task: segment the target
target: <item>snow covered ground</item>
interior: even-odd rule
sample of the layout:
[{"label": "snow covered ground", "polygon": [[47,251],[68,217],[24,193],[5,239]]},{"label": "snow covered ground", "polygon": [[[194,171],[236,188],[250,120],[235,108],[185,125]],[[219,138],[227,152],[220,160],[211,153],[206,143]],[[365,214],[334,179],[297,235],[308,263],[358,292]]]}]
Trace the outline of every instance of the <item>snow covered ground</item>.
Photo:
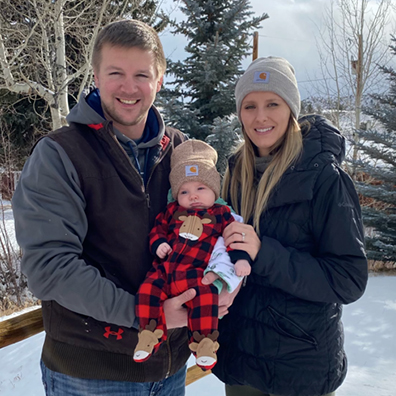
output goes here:
[{"label": "snow covered ground", "polygon": [[[337,396],[396,396],[396,344],[395,340],[396,318],[396,276],[370,276],[366,294],[357,303],[345,306],[343,319],[344,323],[346,340],[346,349],[349,359],[349,370],[346,380],[337,392]],[[44,336],[41,333],[26,340],[0,350],[0,396],[44,396],[40,378],[39,359]],[[224,395],[224,386],[212,374],[186,387],[186,396],[219,396]],[[193,365],[193,358],[188,363]]]}]

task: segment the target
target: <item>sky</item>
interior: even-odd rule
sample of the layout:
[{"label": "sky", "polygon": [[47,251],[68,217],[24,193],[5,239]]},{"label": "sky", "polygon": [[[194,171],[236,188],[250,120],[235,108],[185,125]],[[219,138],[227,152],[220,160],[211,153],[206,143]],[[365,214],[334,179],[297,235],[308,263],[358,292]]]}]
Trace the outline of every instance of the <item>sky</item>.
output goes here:
[{"label": "sky", "polygon": [[[366,292],[360,300],[344,307],[343,320],[345,332],[345,347],[349,363],[348,373],[345,381],[337,391],[337,396],[396,396],[396,344],[395,340],[396,316],[396,276],[370,276]],[[39,365],[39,361],[45,333],[40,333],[30,338],[10,346],[0,349],[0,396],[44,396]],[[211,373],[210,375],[186,387],[186,396],[224,396],[224,385]],[[190,358],[189,365],[194,364],[194,359]]]},{"label": "sky", "polygon": [[[267,12],[269,18],[262,22],[259,31],[258,57],[273,56],[285,57],[294,66],[301,94],[302,100],[315,92],[310,81],[321,77],[319,70],[320,63],[316,39],[319,35],[319,29],[323,28],[323,18],[325,9],[329,4],[330,0],[249,0],[253,11],[257,16]],[[167,30],[160,34],[166,56],[174,60],[182,60],[185,55],[183,49],[186,43],[183,37],[176,37]],[[175,8],[175,2],[171,0],[163,0],[163,9],[178,21],[186,16]],[[252,60],[250,56],[241,63],[245,70]],[[370,0],[374,6],[376,0]]]},{"label": "sky", "polygon": [[[314,37],[317,30],[315,24],[319,21],[324,5],[329,0],[279,0],[273,1],[251,0],[252,9],[258,16],[266,12],[270,17],[262,22],[259,31],[259,41],[258,56],[280,56],[285,58],[295,67],[297,79],[302,82],[300,88],[302,96],[306,96],[309,92],[303,87],[307,85],[304,81],[309,80],[308,73],[313,75],[319,61]],[[166,56],[174,60],[182,60],[185,55],[183,49],[186,43],[183,37],[175,37],[168,30],[160,34]],[[166,0],[163,7],[166,11],[171,12],[171,17],[181,20],[185,15],[176,9],[172,0]],[[249,57],[242,62],[243,68],[247,68],[252,59]]]}]

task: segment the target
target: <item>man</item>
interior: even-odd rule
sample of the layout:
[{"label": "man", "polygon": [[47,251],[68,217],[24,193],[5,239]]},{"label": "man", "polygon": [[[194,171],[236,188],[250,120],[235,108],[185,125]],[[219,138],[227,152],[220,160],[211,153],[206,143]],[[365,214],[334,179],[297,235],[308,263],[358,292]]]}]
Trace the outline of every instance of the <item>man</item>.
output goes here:
[{"label": "man", "polygon": [[173,128],[165,128],[162,118],[153,104],[156,94],[160,90],[166,66],[163,50],[157,34],[152,28],[138,20],[114,22],[101,30],[93,48],[93,61],[96,89],[82,96],[67,118],[70,125],[49,134],[38,142],[25,166],[13,198],[13,206],[17,238],[23,251],[22,270],[27,275],[30,289],[42,302],[44,325],[46,333],[41,362],[46,395],[170,395],[175,396],[184,395],[186,362],[190,354],[187,342],[187,317],[182,304],[194,297],[196,291],[190,290],[166,303],[166,316],[169,327],[173,329],[168,340],[150,360],[144,363],[134,363],[133,356],[138,333],[134,312],[135,294],[154,258],[149,254],[148,235],[156,215],[165,208],[169,185],[170,157],[174,147],[186,139],[183,134]]}]

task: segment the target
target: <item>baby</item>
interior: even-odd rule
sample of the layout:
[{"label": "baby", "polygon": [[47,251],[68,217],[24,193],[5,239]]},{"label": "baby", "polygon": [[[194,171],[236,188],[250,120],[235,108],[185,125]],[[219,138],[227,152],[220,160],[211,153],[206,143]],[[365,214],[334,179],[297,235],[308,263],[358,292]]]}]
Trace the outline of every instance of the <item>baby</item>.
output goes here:
[{"label": "baby", "polygon": [[[166,210],[158,215],[149,236],[151,250],[157,257],[145,280],[140,287],[136,297],[136,315],[139,321],[139,341],[135,349],[134,360],[139,363],[147,360],[162,341],[166,340],[167,334],[163,303],[165,299],[176,296],[191,288],[196,289],[196,297],[185,304],[188,310],[188,328],[190,332],[190,348],[196,356],[196,364],[204,369],[212,369],[217,360],[216,352],[219,346],[217,342],[218,306],[218,289],[213,285],[203,285],[201,281],[217,240],[227,225],[235,220],[227,206],[214,203],[220,194],[220,176],[216,169],[217,153],[210,145],[198,140],[189,140],[176,147],[171,158],[171,166],[170,181],[173,198],[177,200],[168,204]],[[234,265],[236,276],[246,276],[250,274],[250,257],[245,251],[226,248]]]}]

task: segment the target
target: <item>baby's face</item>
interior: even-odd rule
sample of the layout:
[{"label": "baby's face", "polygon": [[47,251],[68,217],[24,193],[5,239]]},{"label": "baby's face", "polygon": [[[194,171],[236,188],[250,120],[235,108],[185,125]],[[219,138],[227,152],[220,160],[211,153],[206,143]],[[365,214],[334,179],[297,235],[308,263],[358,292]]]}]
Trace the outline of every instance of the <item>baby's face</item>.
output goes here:
[{"label": "baby's face", "polygon": [[215,199],[215,195],[214,191],[204,184],[200,182],[194,181],[183,183],[178,192],[177,200],[180,206],[187,208],[207,209],[214,205]]}]

